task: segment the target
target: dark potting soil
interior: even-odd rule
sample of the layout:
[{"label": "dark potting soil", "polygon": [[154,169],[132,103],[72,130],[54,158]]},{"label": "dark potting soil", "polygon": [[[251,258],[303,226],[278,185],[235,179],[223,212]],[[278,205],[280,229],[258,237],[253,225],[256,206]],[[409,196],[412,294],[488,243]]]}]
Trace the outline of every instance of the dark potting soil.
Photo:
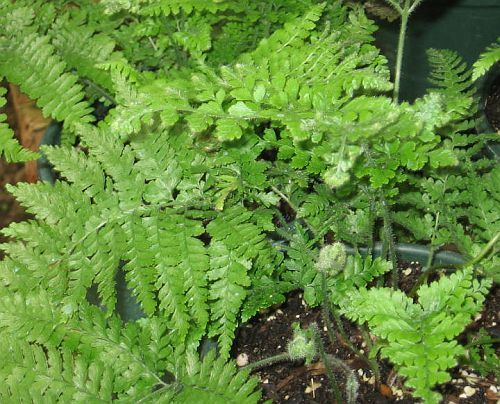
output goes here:
[{"label": "dark potting soil", "polygon": [[[320,308],[309,309],[303,300],[301,292],[294,292],[288,295],[287,300],[283,305],[262,313],[251,321],[240,328],[232,352],[235,359],[241,354],[247,354],[249,363],[285,352],[287,343],[292,337],[292,323],[297,322],[305,329],[312,323],[317,323],[327,352],[344,361],[356,374],[359,384],[359,394],[356,402],[360,404],[397,403],[416,403],[420,401],[412,398],[410,391],[403,386],[403,380],[396,375],[388,361],[378,361],[381,373],[380,384],[376,385],[372,372],[365,362],[352,353],[348,346],[338,336],[334,344],[330,344],[321,317]],[[263,391],[263,401],[270,399],[275,403],[335,403],[334,396],[329,383],[323,363],[319,360],[307,366],[303,361],[277,363],[254,372],[260,379],[260,386]],[[450,371],[453,380],[440,386],[438,390],[444,397],[444,403],[466,404],[494,404],[500,397],[496,391],[500,391],[494,380],[478,376],[477,372],[465,366],[458,366]],[[488,297],[483,311],[467,329],[468,333],[476,331],[483,327],[493,332],[498,332],[497,318],[500,307],[500,292],[497,286]],[[415,263],[401,264],[401,272],[400,288],[406,292],[410,291],[420,273],[420,267]],[[350,340],[359,349],[366,349],[358,328],[354,324],[344,320],[343,325]],[[340,372],[335,375],[344,395],[345,376]],[[464,389],[468,386],[476,391],[472,396],[463,399]],[[466,332],[459,339],[461,343],[466,343]]]}]

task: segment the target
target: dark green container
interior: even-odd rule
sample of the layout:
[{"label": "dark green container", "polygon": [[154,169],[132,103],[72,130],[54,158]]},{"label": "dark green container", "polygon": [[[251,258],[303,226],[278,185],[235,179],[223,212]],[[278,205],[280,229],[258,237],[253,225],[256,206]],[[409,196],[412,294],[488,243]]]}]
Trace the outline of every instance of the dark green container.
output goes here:
[{"label": "dark green container", "polygon": [[[402,100],[412,101],[424,94],[429,85],[428,81],[429,69],[426,53],[428,48],[449,49],[457,51],[469,65],[475,62],[481,53],[500,36],[500,0],[423,0],[423,2],[410,17],[408,25],[403,63],[400,96]],[[395,64],[397,44],[399,32],[399,19],[391,23],[384,21],[377,21],[380,28],[376,35],[376,43],[389,60],[392,69]]]},{"label": "dark green container", "polygon": [[[482,111],[476,123],[476,128],[479,133],[495,133],[496,129],[492,126],[486,113],[485,114],[486,104],[491,93],[495,93],[495,99],[494,103],[496,106],[495,110],[498,110],[500,87],[500,63],[498,63],[490,69],[488,73],[477,81],[477,85],[479,92],[479,110]],[[500,142],[489,142],[486,146],[485,151],[489,157],[496,160],[500,160]],[[496,124],[498,128],[498,121]],[[492,101],[490,97],[489,101]],[[500,140],[500,134],[498,136]]]}]

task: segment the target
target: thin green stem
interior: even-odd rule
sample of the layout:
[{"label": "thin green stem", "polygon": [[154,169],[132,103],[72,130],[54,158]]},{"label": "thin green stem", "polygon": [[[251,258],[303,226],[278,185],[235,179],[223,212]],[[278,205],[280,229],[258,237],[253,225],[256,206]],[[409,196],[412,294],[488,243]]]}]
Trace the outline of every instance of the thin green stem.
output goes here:
[{"label": "thin green stem", "polygon": [[[276,187],[271,185],[271,189],[290,206],[290,207],[297,215],[298,209],[298,207],[281,191]],[[308,228],[312,233],[314,235],[317,233],[315,229],[310,224],[307,220],[303,219],[304,222]]]},{"label": "thin green stem", "polygon": [[403,7],[394,0],[386,0],[400,15],[401,20],[398,41],[396,62],[395,71],[395,80],[393,94],[393,100],[398,103],[399,99],[400,87],[401,79],[403,58],[405,47],[406,36],[409,18],[411,14],[423,0],[413,0],[413,4],[411,0],[405,0]]},{"label": "thin green stem", "polygon": [[474,265],[480,262],[490,251],[500,239],[500,232],[493,237],[478,255],[474,258],[465,264],[463,265],[466,267]]},{"label": "thin green stem", "polygon": [[91,88],[102,97],[106,98],[109,102],[115,106],[117,105],[117,101],[116,100],[107,90],[90,80],[86,78],[82,77],[81,80],[84,84]]},{"label": "thin green stem", "polygon": [[393,98],[394,102],[399,102],[399,97],[400,87],[402,67],[403,58],[403,54],[405,46],[405,40],[406,34],[409,15],[408,7],[409,3],[405,2],[405,9],[399,9],[401,16],[401,21],[399,34],[398,41],[396,62],[395,71],[395,80],[393,94]]},{"label": "thin green stem", "polygon": [[310,326],[313,331],[314,338],[322,361],[325,366],[326,371],[328,379],[329,379],[332,390],[333,390],[336,402],[339,404],[343,403],[342,396],[337,382],[335,376],[334,372],[327,354],[322,340],[316,325],[315,327],[314,324]]},{"label": "thin green stem", "polygon": [[[344,372],[346,377],[346,386],[347,400],[347,404],[353,404],[356,402],[356,398],[359,387],[359,384],[355,375],[352,369],[348,366],[341,360],[337,358],[332,355],[327,355],[327,360],[333,363],[336,367]],[[354,392],[348,387],[350,382],[356,384],[354,394],[351,394]]]},{"label": "thin green stem", "polygon": [[384,236],[383,245],[383,258],[386,253],[392,265],[391,280],[391,284],[393,288],[397,287],[399,279],[398,264],[396,252],[396,248],[393,235],[393,227],[391,215],[386,199],[383,196],[379,199],[381,200],[381,204],[383,223]]},{"label": "thin green stem", "polygon": [[470,342],[464,346],[465,351],[466,350],[472,347],[476,346],[492,344],[496,344],[500,343],[500,338],[493,338],[486,340],[482,339],[475,341]]},{"label": "thin green stem", "polygon": [[[418,290],[421,285],[427,282],[429,275],[439,270],[444,269],[457,269],[470,267],[475,265],[479,263],[491,250],[500,239],[500,232],[493,237],[478,255],[469,261],[463,264],[454,266],[446,265],[438,265],[434,267],[431,267],[421,274],[417,281],[409,293],[409,297],[415,297]],[[477,272],[481,274],[482,270],[476,269]]]},{"label": "thin green stem", "polygon": [[[371,359],[370,360],[367,356],[363,356],[367,362],[369,366],[372,371],[375,378],[375,384],[378,385],[380,384],[380,370],[377,362],[375,358]],[[364,323],[363,325],[360,325],[359,329],[368,350],[371,351],[373,348],[373,344],[369,334],[365,327]]]},{"label": "thin green stem", "polygon": [[423,0],[418,0],[414,1],[414,2],[409,9],[409,12],[412,13],[420,4]]},{"label": "thin green stem", "polygon": [[270,357],[254,362],[242,367],[241,370],[247,370],[251,372],[257,369],[276,364],[277,363],[292,360],[289,354],[287,353],[282,353],[277,355]]},{"label": "thin green stem", "polygon": [[327,329],[327,333],[331,343],[333,344],[336,340],[333,323],[330,318],[330,312],[328,303],[327,282],[327,278],[325,273],[321,271],[321,275],[322,299],[322,316],[323,322]]},{"label": "thin green stem", "polygon": [[389,4],[390,4],[400,15],[403,11],[398,3],[394,0],[384,0]]},{"label": "thin green stem", "polygon": [[348,336],[343,326],[342,320],[341,320],[340,316],[333,306],[329,308],[335,320],[336,325],[340,335],[341,335],[343,342],[348,346],[351,351],[368,365],[374,374],[376,379],[379,380],[380,374],[377,364],[372,361],[365,355],[358,350],[351,341]]}]

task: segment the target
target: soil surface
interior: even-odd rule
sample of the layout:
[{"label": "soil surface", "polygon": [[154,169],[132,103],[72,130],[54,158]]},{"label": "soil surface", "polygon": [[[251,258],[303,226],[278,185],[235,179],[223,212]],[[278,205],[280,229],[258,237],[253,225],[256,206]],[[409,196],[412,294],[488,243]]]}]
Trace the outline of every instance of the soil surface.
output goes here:
[{"label": "soil surface", "polygon": [[[304,328],[315,322],[321,331],[321,336],[327,352],[342,360],[354,371],[359,383],[359,393],[356,403],[365,404],[390,403],[415,403],[420,402],[412,398],[410,391],[404,387],[402,379],[396,375],[388,361],[379,361],[381,378],[378,386],[368,365],[351,351],[338,334],[335,343],[330,343],[322,321],[321,310],[317,308],[312,309],[307,307],[300,292],[292,292],[284,304],[261,314],[240,329],[233,348],[233,355],[236,359],[241,354],[247,354],[249,363],[285,352],[287,343],[292,337],[292,323],[297,322]],[[320,360],[307,366],[303,361],[277,363],[254,372],[261,381],[260,385],[264,393],[262,402],[270,398],[274,403],[335,403],[334,395],[328,381],[323,363]],[[494,404],[499,398],[500,386],[496,385],[493,375],[489,378],[481,377],[474,370],[462,365],[451,370],[452,380],[446,384],[440,386],[438,390],[444,397],[444,403],[466,404]],[[500,307],[500,292],[497,286],[488,296],[484,310],[459,338],[459,342],[466,343],[466,334],[476,332],[483,326],[493,335],[499,333],[497,318]],[[420,267],[414,263],[401,265],[401,280],[400,287],[408,293],[420,273]],[[353,324],[344,319],[343,325],[349,338],[356,348],[365,351],[366,347],[358,329]],[[344,395],[345,375],[340,371],[336,376],[342,392]],[[466,393],[475,392],[469,397],[465,397]]]}]

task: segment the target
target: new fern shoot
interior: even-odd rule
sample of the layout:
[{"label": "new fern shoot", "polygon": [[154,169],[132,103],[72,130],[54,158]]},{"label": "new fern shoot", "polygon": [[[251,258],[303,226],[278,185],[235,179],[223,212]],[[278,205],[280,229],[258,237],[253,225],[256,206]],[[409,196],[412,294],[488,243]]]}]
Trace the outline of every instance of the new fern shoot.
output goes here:
[{"label": "new fern shoot", "polygon": [[[57,171],[57,182],[8,186],[33,218],[1,230],[11,240],[0,246],[7,256],[0,263],[0,401],[192,403],[259,402],[257,380],[236,369],[229,356],[239,326],[264,309],[285,301],[287,292],[302,288],[307,304],[328,306],[338,326],[341,314],[366,324],[372,333],[387,342],[379,352],[393,362],[417,396],[432,402],[437,397],[433,387],[447,379],[446,371],[464,351],[453,341],[474,314],[479,311],[498,263],[499,207],[496,164],[475,155],[489,136],[470,134],[475,111],[470,73],[457,54],[449,51],[430,50],[434,88],[412,104],[397,102],[397,83],[392,83],[386,59],[372,42],[376,26],[360,7],[337,1],[134,0],[68,1],[0,0],[0,76],[20,87],[45,113],[63,125],[62,145],[44,146],[41,151]],[[427,242],[437,252],[445,243],[455,244],[471,265],[428,285],[423,281],[417,302],[399,292],[394,240]],[[0,118],[0,154],[10,161],[30,160],[37,156],[19,147],[2,114]],[[344,398],[354,402],[358,389],[350,369],[326,352],[312,329],[319,356],[326,365],[341,371],[350,382]],[[137,319],[120,314],[120,276],[143,315]],[[397,306],[389,323],[406,327],[402,334],[380,322],[386,302]],[[407,17],[420,1],[388,2]],[[414,366],[427,366],[434,379],[423,381],[414,374]],[[387,248],[382,258],[373,257],[373,245],[382,238]],[[110,111],[97,123],[93,113],[98,103]],[[383,274],[393,270],[393,289],[383,288]],[[356,251],[366,245],[369,251],[364,257]],[[435,271],[432,254],[426,269]],[[215,349],[201,349],[214,340]],[[345,255],[346,244],[356,253]],[[455,320],[449,332],[442,327]],[[366,297],[375,304],[366,308]]]}]

